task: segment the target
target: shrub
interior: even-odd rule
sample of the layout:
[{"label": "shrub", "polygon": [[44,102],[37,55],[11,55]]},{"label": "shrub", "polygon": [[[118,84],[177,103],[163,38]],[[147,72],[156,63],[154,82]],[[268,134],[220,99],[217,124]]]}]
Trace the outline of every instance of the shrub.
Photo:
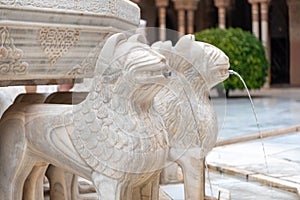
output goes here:
[{"label": "shrub", "polygon": [[[226,53],[230,60],[230,69],[231,69],[239,73],[244,79],[249,89],[255,89],[259,88],[263,86],[266,80],[267,73],[268,67],[268,62],[266,58],[265,52],[261,42],[252,34],[243,30],[239,28],[219,29],[221,28],[213,28],[204,30],[195,34],[196,41],[202,41],[213,45],[221,49],[225,53]],[[244,89],[242,82],[235,76],[231,75],[224,83],[224,85],[227,95],[229,90],[240,89]]]}]

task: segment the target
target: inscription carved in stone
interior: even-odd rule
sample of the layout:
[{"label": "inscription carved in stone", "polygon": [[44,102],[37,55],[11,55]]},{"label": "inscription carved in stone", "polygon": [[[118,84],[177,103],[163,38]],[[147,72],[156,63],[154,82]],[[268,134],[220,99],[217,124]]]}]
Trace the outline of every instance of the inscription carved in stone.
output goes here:
[{"label": "inscription carved in stone", "polygon": [[10,35],[9,31],[7,27],[0,27],[0,74],[23,74],[27,71],[29,64],[20,60],[23,58],[23,51],[20,49],[15,47],[13,39]]},{"label": "inscription carved in stone", "polygon": [[70,50],[69,49],[76,45],[79,39],[79,32],[80,31],[71,29],[55,28],[42,28],[39,33],[37,39],[40,43],[40,44],[46,55],[47,55],[51,65],[52,67],[57,62],[59,58],[60,58],[66,53]]}]

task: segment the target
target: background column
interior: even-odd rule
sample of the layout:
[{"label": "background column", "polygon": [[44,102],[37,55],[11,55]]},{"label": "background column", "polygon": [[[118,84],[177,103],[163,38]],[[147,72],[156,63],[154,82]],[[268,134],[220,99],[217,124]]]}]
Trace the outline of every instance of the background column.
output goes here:
[{"label": "background column", "polygon": [[194,10],[188,10],[187,13],[187,33],[190,34],[194,33]]},{"label": "background column", "polygon": [[294,85],[299,86],[300,84],[300,1],[298,0],[287,0],[289,11],[289,24],[290,52],[290,81],[291,85]]},{"label": "background column", "polygon": [[165,41],[166,39],[166,8],[167,8],[169,4],[169,0],[157,0],[155,1],[156,3],[157,8],[158,6],[159,14],[158,12],[159,16],[159,38],[161,41]]},{"label": "background column", "polygon": [[187,17],[187,33],[189,34],[193,34],[194,32],[194,13],[197,8],[199,0],[186,0]]},{"label": "background column", "polygon": [[218,9],[218,20],[219,26],[221,29],[225,29],[226,27],[226,10],[229,6],[230,4],[230,0],[214,0],[215,5]]},{"label": "background column", "polygon": [[186,25],[185,20],[186,22],[185,13],[185,6],[186,2],[185,1],[187,0],[172,0],[174,1],[175,9],[177,10],[178,18],[178,30],[180,35],[184,35],[185,33],[185,23]]},{"label": "background column", "polygon": [[251,4],[252,20],[252,32],[258,39],[260,38],[259,31],[259,6],[257,1],[255,0],[249,0],[247,1]]},{"label": "background column", "polygon": [[183,34],[185,34],[185,10],[183,9],[179,9],[178,12],[178,31]]},{"label": "background column", "polygon": [[269,36],[268,13],[269,0],[263,0],[261,3],[261,39],[263,46],[264,46],[266,55],[269,61],[270,61],[269,42]]}]

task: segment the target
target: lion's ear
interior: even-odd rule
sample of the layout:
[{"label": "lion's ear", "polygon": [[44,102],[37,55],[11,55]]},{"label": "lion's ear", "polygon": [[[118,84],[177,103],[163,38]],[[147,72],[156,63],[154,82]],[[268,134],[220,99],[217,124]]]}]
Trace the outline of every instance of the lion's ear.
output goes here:
[{"label": "lion's ear", "polygon": [[176,44],[175,47],[176,50],[184,52],[189,52],[189,50],[191,47],[191,43],[195,41],[195,37],[192,35],[185,35],[181,37]]},{"label": "lion's ear", "polygon": [[161,41],[160,41],[153,43],[151,46],[152,49],[162,50],[171,51],[172,46],[172,42],[171,41],[167,41],[163,42]]},{"label": "lion's ear", "polygon": [[138,42],[142,43],[147,44],[147,40],[145,36],[141,34],[136,34],[134,35],[129,38],[128,39],[129,42]]},{"label": "lion's ear", "polygon": [[123,33],[116,33],[108,38],[103,47],[100,54],[100,58],[105,60],[110,61],[113,57],[115,51],[115,47],[118,46],[119,43],[126,40],[126,35]]}]

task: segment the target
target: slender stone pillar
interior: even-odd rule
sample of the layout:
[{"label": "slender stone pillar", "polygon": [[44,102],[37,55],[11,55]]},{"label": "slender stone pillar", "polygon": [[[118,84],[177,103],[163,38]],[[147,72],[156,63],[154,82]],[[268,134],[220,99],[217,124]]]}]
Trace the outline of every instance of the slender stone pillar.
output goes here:
[{"label": "slender stone pillar", "polygon": [[181,34],[185,34],[185,10],[183,9],[179,9],[178,12],[178,30]]},{"label": "slender stone pillar", "polygon": [[189,34],[193,34],[194,32],[194,10],[188,10],[187,13],[187,23],[188,21],[187,32]]},{"label": "slender stone pillar", "polygon": [[300,84],[300,32],[300,1],[298,0],[287,0],[289,11],[289,28],[290,48],[290,84],[292,85],[299,86]]},{"label": "slender stone pillar", "polygon": [[270,61],[269,41],[269,37],[268,18],[268,10],[269,0],[263,0],[261,3],[261,39],[263,46],[264,46],[266,55],[269,61]]},{"label": "slender stone pillar", "polygon": [[221,29],[225,29],[226,27],[226,8],[222,7],[219,7],[218,10],[218,14],[219,26]]},{"label": "slender stone pillar", "polygon": [[251,4],[252,16],[252,32],[258,39],[260,38],[259,29],[259,5],[257,1],[255,0],[249,0],[247,1]]},{"label": "slender stone pillar", "polygon": [[[251,4],[252,16],[252,32],[257,38],[261,40],[262,44],[263,44],[266,55],[267,58],[269,62],[271,61],[270,46],[269,38],[268,17],[269,0],[249,0],[247,1]],[[268,71],[268,75],[266,83],[264,87],[268,88],[270,83],[271,78],[270,69]],[[259,10],[259,6],[260,4],[260,8]],[[259,24],[261,25],[259,28]]]},{"label": "slender stone pillar", "polygon": [[160,27],[159,32],[159,38],[161,41],[165,41],[166,39],[166,8],[164,7],[160,7],[159,10],[159,29]]},{"label": "slender stone pillar", "polygon": [[[181,34],[186,34],[186,32],[192,34],[194,31],[194,12],[197,8],[197,3],[198,5],[199,0],[173,0],[175,7],[178,13],[178,30],[180,33]],[[187,14],[187,32],[186,29],[186,12]]]},{"label": "slender stone pillar", "polygon": [[178,21],[178,26],[179,36],[180,36],[186,33],[185,30],[185,23],[186,25],[185,21],[186,21],[185,15],[186,7],[186,3],[185,1],[187,0],[173,0],[176,11],[177,9]]},{"label": "slender stone pillar", "polygon": [[169,0],[157,0],[155,1],[157,8],[158,6],[159,14],[159,38],[161,41],[165,41],[166,39],[166,6],[167,8],[169,4]]},{"label": "slender stone pillar", "polygon": [[187,19],[187,33],[189,34],[193,34],[194,32],[194,13],[198,6],[198,4],[199,0],[186,0]]},{"label": "slender stone pillar", "polygon": [[225,29],[226,27],[226,10],[230,5],[230,0],[214,0],[215,5],[218,9],[218,20],[219,26],[221,29]]},{"label": "slender stone pillar", "polygon": [[[271,0],[249,0],[247,1],[251,4],[252,10],[252,33],[259,39],[261,39],[261,41],[265,49],[266,54],[269,61],[270,61],[269,42],[268,14],[269,2]],[[261,27],[259,27],[259,19],[260,21]],[[261,16],[260,20],[259,17],[259,16]],[[260,30],[261,32],[261,37],[260,34]],[[259,10],[259,6],[260,4],[260,8]]]}]

